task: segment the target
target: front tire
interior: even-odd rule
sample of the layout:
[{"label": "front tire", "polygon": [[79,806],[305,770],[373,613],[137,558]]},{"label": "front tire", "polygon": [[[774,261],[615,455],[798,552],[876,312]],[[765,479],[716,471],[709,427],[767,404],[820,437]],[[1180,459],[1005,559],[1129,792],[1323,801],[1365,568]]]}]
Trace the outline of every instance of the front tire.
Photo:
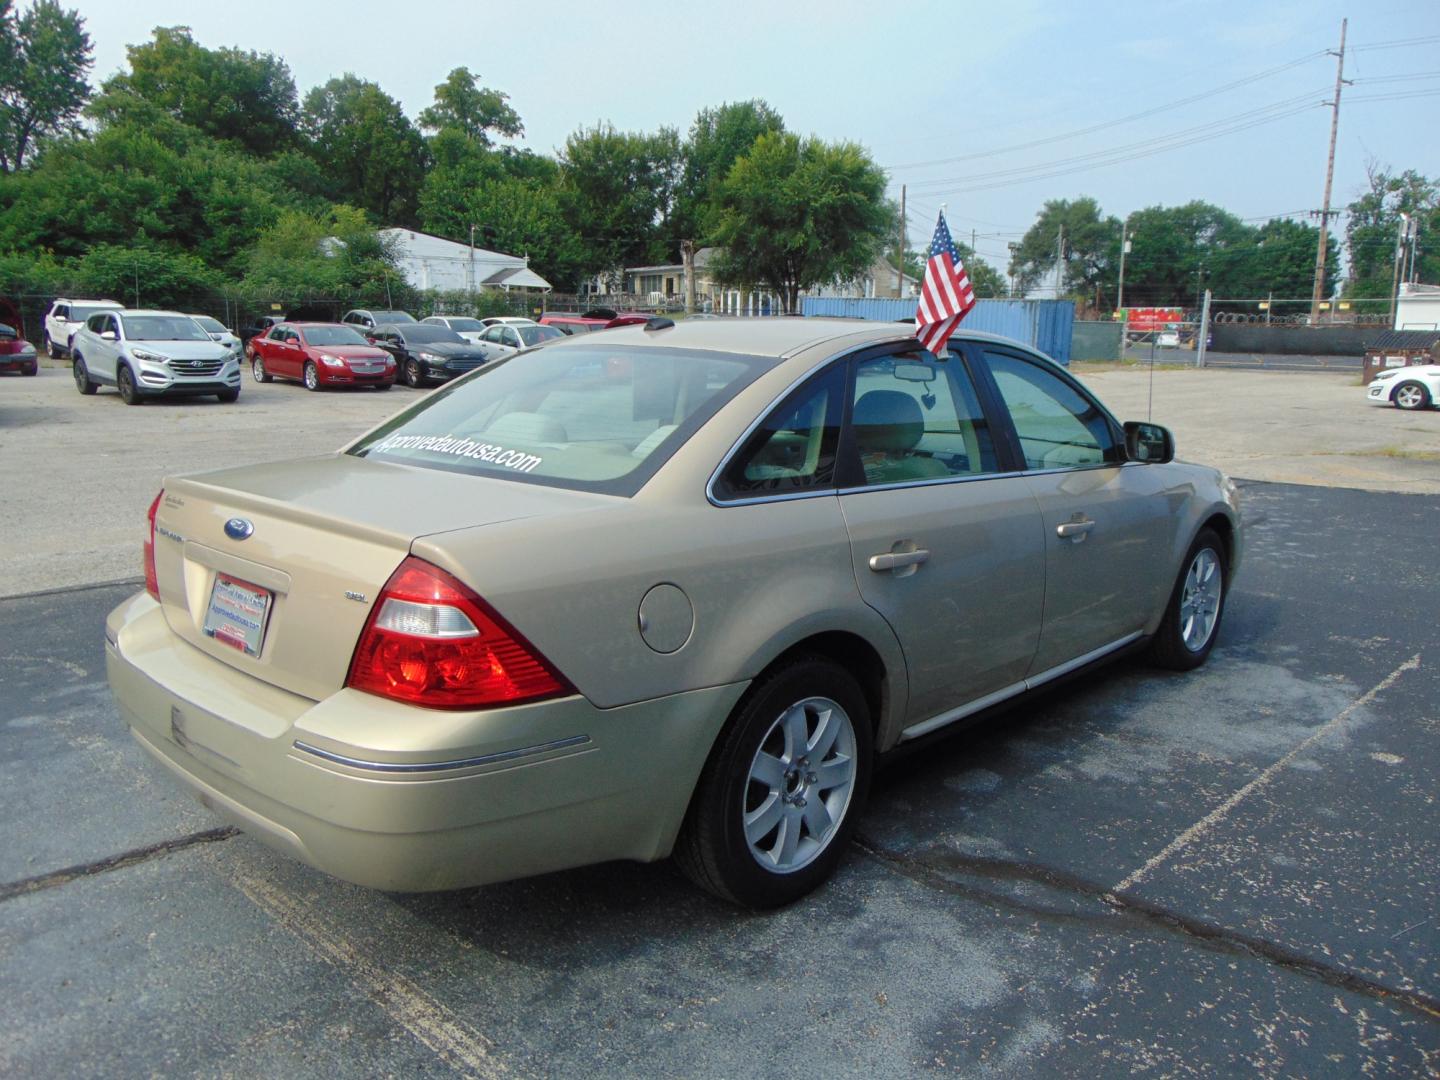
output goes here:
[{"label": "front tire", "polygon": [[44,334],[44,345],[47,356],[51,359],[60,359],[60,352],[49,335],[48,330]]},{"label": "front tire", "polygon": [[21,370],[24,376],[34,376],[38,374],[38,361],[36,361]]},{"label": "front tire", "polygon": [[404,371],[404,377],[407,385],[413,389],[419,389],[423,387],[424,377],[418,361],[411,359],[405,362]]},{"label": "front tire", "polygon": [[78,393],[86,396],[95,395],[99,386],[89,378],[83,357],[76,355],[72,361],[72,373]]},{"label": "front tire", "polygon": [[216,393],[217,400],[222,403],[234,403],[239,399],[240,391],[238,388],[230,388]]},{"label": "front tire", "polygon": [[253,358],[251,363],[252,375],[253,379],[259,383],[272,383],[273,377],[266,371],[263,358],[257,354]]},{"label": "front tire", "polygon": [[306,389],[312,392],[318,392],[320,389],[317,366],[312,362],[306,362],[303,371],[303,379]]},{"label": "front tire", "polygon": [[136,384],[133,372],[128,365],[122,364],[117,373],[117,386],[120,396],[127,406],[138,406],[144,402]]},{"label": "front tire", "polygon": [[721,898],[753,909],[774,908],[800,899],[829,877],[843,857],[867,795],[872,765],[872,723],[866,699],[854,677],[830,660],[813,657],[794,661],[760,678],[739,703],[702,773],[674,853],[681,869],[698,885]]},{"label": "front tire", "polygon": [[1207,660],[1218,636],[1228,585],[1224,545],[1214,530],[1207,528],[1200,531],[1188,552],[1159,629],[1151,642],[1150,659],[1156,666],[1184,672],[1199,667]]},{"label": "front tire", "polygon": [[1424,384],[1412,380],[1401,383],[1392,393],[1392,400],[1398,408],[1407,411],[1416,411],[1429,408],[1432,400],[1429,390]]}]

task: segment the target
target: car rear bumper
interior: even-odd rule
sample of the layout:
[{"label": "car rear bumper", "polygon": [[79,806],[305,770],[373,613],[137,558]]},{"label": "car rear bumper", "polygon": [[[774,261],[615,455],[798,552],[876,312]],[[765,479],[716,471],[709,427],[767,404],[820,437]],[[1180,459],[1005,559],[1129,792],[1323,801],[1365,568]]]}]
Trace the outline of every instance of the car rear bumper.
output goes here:
[{"label": "car rear bumper", "polygon": [[107,673],[121,716],[141,745],[213,808],[267,844],[332,875],[366,886],[402,892],[466,887],[613,859],[653,860],[669,854],[706,755],[745,684],[716,687],[603,711],[580,696],[471,714],[416,709],[347,688],[317,703],[243,674],[182,640],[169,629],[160,606],[143,592],[118,606],[106,620]]}]

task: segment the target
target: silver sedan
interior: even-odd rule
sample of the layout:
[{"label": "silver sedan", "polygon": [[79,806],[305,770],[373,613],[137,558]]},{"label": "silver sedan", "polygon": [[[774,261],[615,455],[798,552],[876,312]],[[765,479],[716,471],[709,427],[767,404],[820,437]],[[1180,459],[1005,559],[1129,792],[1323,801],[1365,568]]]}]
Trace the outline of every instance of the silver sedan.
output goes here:
[{"label": "silver sedan", "polygon": [[151,506],[145,588],[107,619],[108,673],[122,715],[143,747],[220,812],[272,845],[329,873],[382,890],[465,887],[612,859],[676,859],[700,886],[752,908],[788,903],[822,883],[845,854],[879,755],[978,718],[1056,679],[1138,648],[1173,670],[1199,666],[1212,651],[1243,543],[1235,487],[1215,470],[1176,462],[1170,433],[1150,423],[1121,424],[1066,370],[1014,341],[963,332],[937,357],[893,324],[799,320],[657,321],[553,342],[459,378],[330,456],[170,478]]}]

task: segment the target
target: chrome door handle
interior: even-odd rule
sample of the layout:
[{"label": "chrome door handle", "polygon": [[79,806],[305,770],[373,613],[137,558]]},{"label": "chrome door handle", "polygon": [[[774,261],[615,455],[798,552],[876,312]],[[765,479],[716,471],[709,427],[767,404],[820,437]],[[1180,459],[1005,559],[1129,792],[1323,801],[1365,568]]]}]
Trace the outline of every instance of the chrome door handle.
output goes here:
[{"label": "chrome door handle", "polygon": [[1078,515],[1073,519],[1057,526],[1056,533],[1060,539],[1067,540],[1082,541],[1095,524],[1093,520]]},{"label": "chrome door handle", "polygon": [[903,552],[889,552],[872,555],[868,561],[869,568],[875,572],[882,572],[912,566],[917,566],[926,562],[930,554],[928,550],[920,549],[915,551]]}]

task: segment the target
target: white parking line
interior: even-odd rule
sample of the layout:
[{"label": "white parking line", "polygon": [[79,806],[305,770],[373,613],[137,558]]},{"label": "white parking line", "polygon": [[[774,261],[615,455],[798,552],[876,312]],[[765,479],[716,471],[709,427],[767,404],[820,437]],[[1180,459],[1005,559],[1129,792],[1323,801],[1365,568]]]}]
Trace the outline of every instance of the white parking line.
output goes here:
[{"label": "white parking line", "polygon": [[1316,743],[1339,728],[1352,714],[1389,688],[1406,672],[1420,668],[1421,654],[1417,653],[1398,667],[1377,685],[1350,703],[1347,707],[1234,793],[1212,811],[1177,835],[1166,847],[1113,887],[1110,894],[1118,895],[1134,887],[1177,852],[1193,843],[1226,817],[1231,810],[1246,797],[1266,784]]},{"label": "white parking line", "polygon": [[332,932],[332,923],[306,903],[263,880],[234,870],[224,873],[231,883],[258,907],[360,987],[386,1014],[454,1069],[478,1080],[491,1080],[509,1073],[505,1065],[492,1056],[496,1049],[494,1042],[468,1025],[452,1011],[404,975],[385,970],[360,954],[350,943]]}]

